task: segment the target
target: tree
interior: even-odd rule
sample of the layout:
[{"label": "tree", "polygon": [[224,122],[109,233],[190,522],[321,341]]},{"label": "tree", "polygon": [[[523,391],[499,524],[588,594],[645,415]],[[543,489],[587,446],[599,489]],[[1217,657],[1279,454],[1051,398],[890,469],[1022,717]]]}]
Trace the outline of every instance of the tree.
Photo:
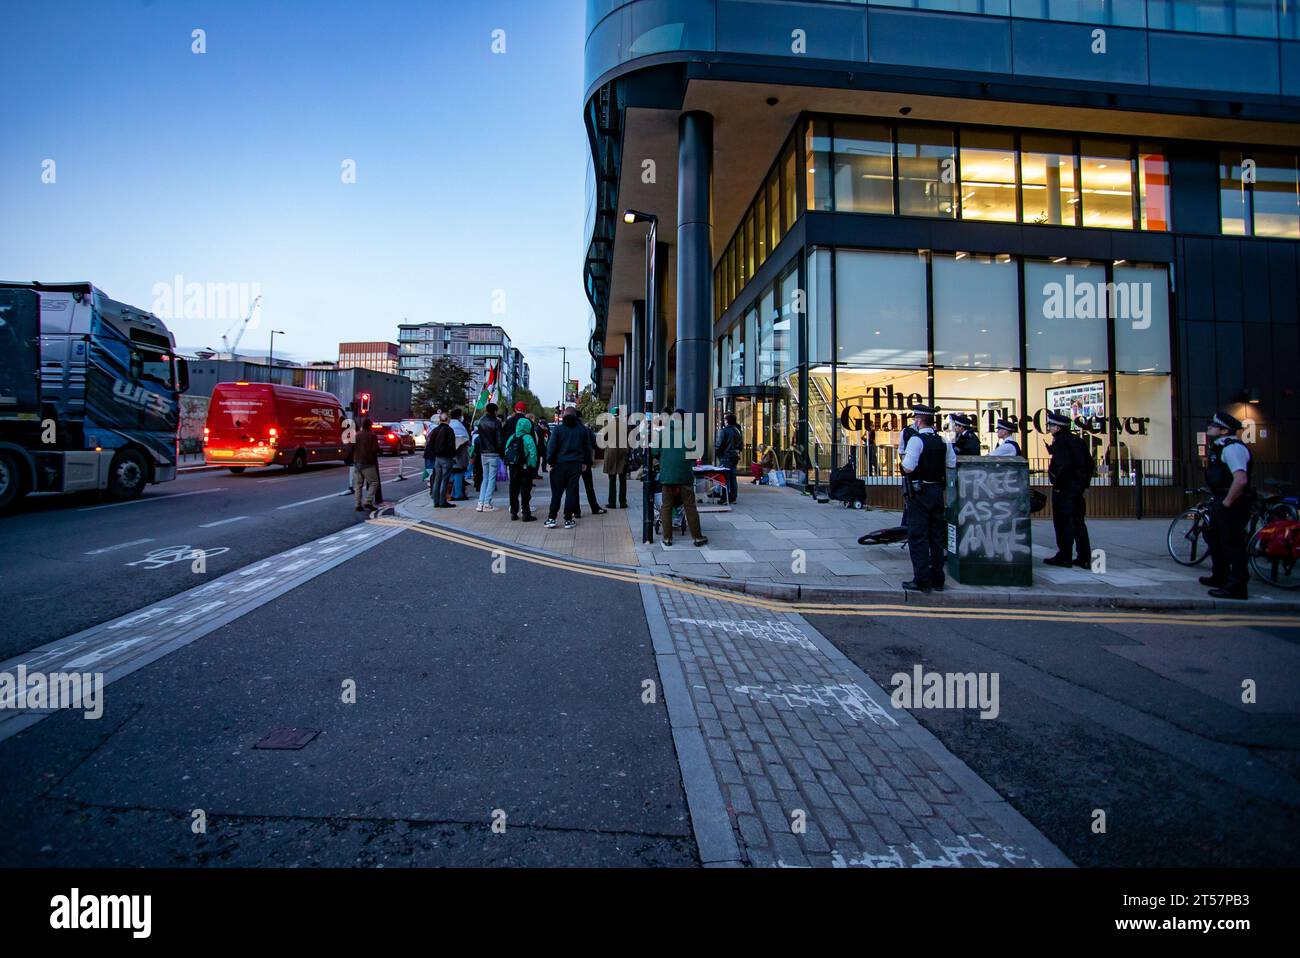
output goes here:
[{"label": "tree", "polygon": [[415,389],[412,401],[413,412],[417,418],[431,418],[434,412],[440,410],[449,411],[454,408],[467,406],[472,377],[471,373],[452,357],[444,356],[433,361],[423,381]]},{"label": "tree", "polygon": [[606,404],[595,395],[592,387],[588,386],[580,393],[576,407],[580,417],[585,422],[591,424],[596,422],[599,415],[606,412],[608,408]]},{"label": "tree", "polygon": [[514,392],[514,402],[523,402],[525,406],[525,412],[544,419],[549,419],[549,413],[535,394],[525,387],[519,385]]}]

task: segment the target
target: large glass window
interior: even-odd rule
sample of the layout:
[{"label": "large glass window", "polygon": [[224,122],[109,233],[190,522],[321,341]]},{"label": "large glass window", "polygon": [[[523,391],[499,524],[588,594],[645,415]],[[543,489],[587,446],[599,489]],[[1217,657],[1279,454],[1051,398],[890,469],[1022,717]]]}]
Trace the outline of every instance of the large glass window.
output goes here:
[{"label": "large glass window", "polygon": [[963,219],[1005,221],[1014,222],[1017,218],[1016,200],[1017,190],[1015,138],[1013,134],[973,130],[961,132],[961,214]]},{"label": "large glass window", "polygon": [[1258,151],[1252,156],[1256,163],[1256,181],[1253,188],[1253,209],[1254,235],[1261,236],[1300,238],[1300,183],[1297,176],[1297,155]]},{"label": "large glass window", "polygon": [[797,216],[796,154],[793,143],[789,143],[786,148],[782,163],[782,183],[784,215],[782,229],[782,236],[792,227]]},{"label": "large glass window", "polygon": [[752,219],[756,237],[756,268],[762,266],[770,252],[766,212],[765,195],[761,190],[758,199],[753,208]]},{"label": "large glass window", "polygon": [[1249,195],[1247,187],[1243,181],[1242,154],[1236,151],[1222,151],[1220,155],[1219,174],[1220,192],[1221,228],[1223,233],[1231,235],[1244,235],[1248,232],[1249,216]]},{"label": "large glass window", "polygon": [[807,126],[806,147],[806,188],[808,208],[814,210],[832,210],[831,187],[831,176],[832,172],[830,126],[826,120],[814,120]]},{"label": "large glass window", "polygon": [[842,211],[892,214],[894,210],[893,189],[893,146],[889,126],[853,121],[837,121],[834,132],[835,194],[836,209]]},{"label": "large glass window", "polygon": [[1106,272],[1104,266],[1062,261],[1057,262],[1026,261],[1024,265],[1025,283],[1025,306],[1028,366],[1033,369],[1050,370],[1104,371],[1107,366],[1107,301]]},{"label": "large glass window", "polygon": [[953,192],[956,176],[956,161],[952,129],[933,127],[905,126],[899,128],[897,145],[900,212],[905,215],[955,217],[956,213]]},{"label": "large glass window", "polygon": [[1075,159],[1072,141],[1067,137],[1022,136],[1021,166],[1023,205],[1022,221],[1029,223],[1048,225],[1075,225],[1078,200],[1075,178]]},{"label": "large glass window", "polygon": [[812,364],[828,363],[832,361],[831,322],[832,301],[831,278],[831,266],[832,252],[828,248],[815,248],[809,249],[807,270],[808,278],[807,303],[808,315],[808,360]]},{"label": "large glass window", "polygon": [[798,317],[795,312],[799,297],[797,264],[793,264],[778,280],[778,293],[777,298],[778,314],[774,325],[773,348],[773,363],[776,373],[783,373],[800,363],[798,334],[799,324]]},{"label": "large glass window", "polygon": [[835,273],[838,362],[878,366],[923,366],[928,362],[925,258],[917,253],[873,252],[838,250]]},{"label": "large glass window", "polygon": [[1129,143],[1085,139],[1081,141],[1080,170],[1082,214],[1082,225],[1092,227],[1125,228],[1131,229],[1133,225],[1132,168]]},{"label": "large glass window", "polygon": [[781,169],[778,167],[771,172],[765,187],[766,198],[765,202],[766,211],[768,247],[769,254],[775,250],[783,235],[781,228],[781,210],[780,195]]},{"label": "large glass window", "polygon": [[744,360],[744,373],[743,384],[751,385],[756,383],[757,361],[759,350],[758,325],[758,308],[752,308],[745,314],[744,325],[744,338],[749,348],[745,351]]},{"label": "large glass window", "polygon": [[1165,232],[1170,229],[1170,192],[1168,163],[1161,148],[1143,143],[1139,148],[1138,167],[1140,206],[1140,229]]},{"label": "large glass window", "polygon": [[1114,319],[1116,368],[1117,372],[1140,373],[1167,373],[1171,372],[1168,275],[1164,267],[1117,265],[1113,268],[1114,290],[1109,311]]},{"label": "large glass window", "polygon": [[774,330],[776,319],[776,306],[774,289],[770,288],[761,296],[758,321],[759,325],[757,371],[757,383],[767,383],[775,375]]},{"label": "large glass window", "polygon": [[960,253],[952,255],[938,254],[933,255],[934,359],[936,366],[996,368],[1019,366],[1019,310],[1017,265],[1010,256],[983,256]]}]

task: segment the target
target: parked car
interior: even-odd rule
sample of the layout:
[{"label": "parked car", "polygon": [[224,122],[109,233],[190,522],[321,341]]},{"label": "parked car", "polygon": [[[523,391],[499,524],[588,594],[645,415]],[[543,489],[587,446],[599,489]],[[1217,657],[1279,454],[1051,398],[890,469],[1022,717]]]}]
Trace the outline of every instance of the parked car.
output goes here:
[{"label": "parked car", "polygon": [[399,455],[415,452],[415,441],[413,435],[405,430],[399,422],[379,423],[372,424],[372,428],[378,435],[381,455]]},{"label": "parked car", "polygon": [[428,435],[433,429],[435,424],[431,420],[417,419],[406,419],[399,422],[400,426],[412,435],[417,450],[424,450]]},{"label": "parked car", "polygon": [[204,430],[204,459],[207,464],[227,466],[232,473],[242,473],[246,468],[266,466],[277,463],[299,472],[310,462],[344,460],[345,449],[342,439],[343,410],[337,398],[328,392],[276,384],[234,382],[217,384],[213,389]]}]

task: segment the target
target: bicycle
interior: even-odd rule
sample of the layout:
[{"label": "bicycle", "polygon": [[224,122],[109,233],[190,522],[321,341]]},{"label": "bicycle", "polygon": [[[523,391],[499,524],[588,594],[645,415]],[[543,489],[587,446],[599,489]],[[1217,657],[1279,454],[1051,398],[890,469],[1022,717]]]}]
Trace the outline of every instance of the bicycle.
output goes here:
[{"label": "bicycle", "polygon": [[[1194,490],[1186,490],[1190,494],[1194,492],[1207,497],[1172,520],[1167,533],[1167,549],[1173,560],[1184,566],[1198,566],[1210,553],[1205,541],[1205,529],[1209,526],[1212,502],[1207,486]],[[1279,520],[1294,520],[1300,517],[1297,507],[1300,503],[1298,497],[1276,494],[1267,496],[1254,496],[1247,528],[1248,543],[1253,541],[1262,527]],[[1269,481],[1266,485],[1286,489],[1290,484]],[[1260,575],[1264,581],[1271,581],[1268,577]],[[1297,586],[1281,586],[1292,589]]]},{"label": "bicycle", "polygon": [[[1287,590],[1300,589],[1300,550],[1297,546],[1294,530],[1284,530],[1283,523],[1295,523],[1294,509],[1290,518],[1275,519],[1265,524],[1251,535],[1247,548],[1249,564],[1256,577],[1262,581],[1275,587]],[[1269,549],[1276,537],[1282,537],[1283,541]]]}]

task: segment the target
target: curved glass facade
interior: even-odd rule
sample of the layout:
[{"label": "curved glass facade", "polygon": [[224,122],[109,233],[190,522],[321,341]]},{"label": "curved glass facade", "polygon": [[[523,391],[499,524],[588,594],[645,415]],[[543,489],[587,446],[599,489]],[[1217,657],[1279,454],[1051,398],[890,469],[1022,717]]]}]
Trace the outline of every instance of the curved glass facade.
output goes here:
[{"label": "curved glass facade", "polygon": [[589,91],[603,74],[633,60],[662,53],[724,53],[896,65],[1236,93],[1300,95],[1300,21],[1294,0],[870,0],[589,0],[585,79]]}]

